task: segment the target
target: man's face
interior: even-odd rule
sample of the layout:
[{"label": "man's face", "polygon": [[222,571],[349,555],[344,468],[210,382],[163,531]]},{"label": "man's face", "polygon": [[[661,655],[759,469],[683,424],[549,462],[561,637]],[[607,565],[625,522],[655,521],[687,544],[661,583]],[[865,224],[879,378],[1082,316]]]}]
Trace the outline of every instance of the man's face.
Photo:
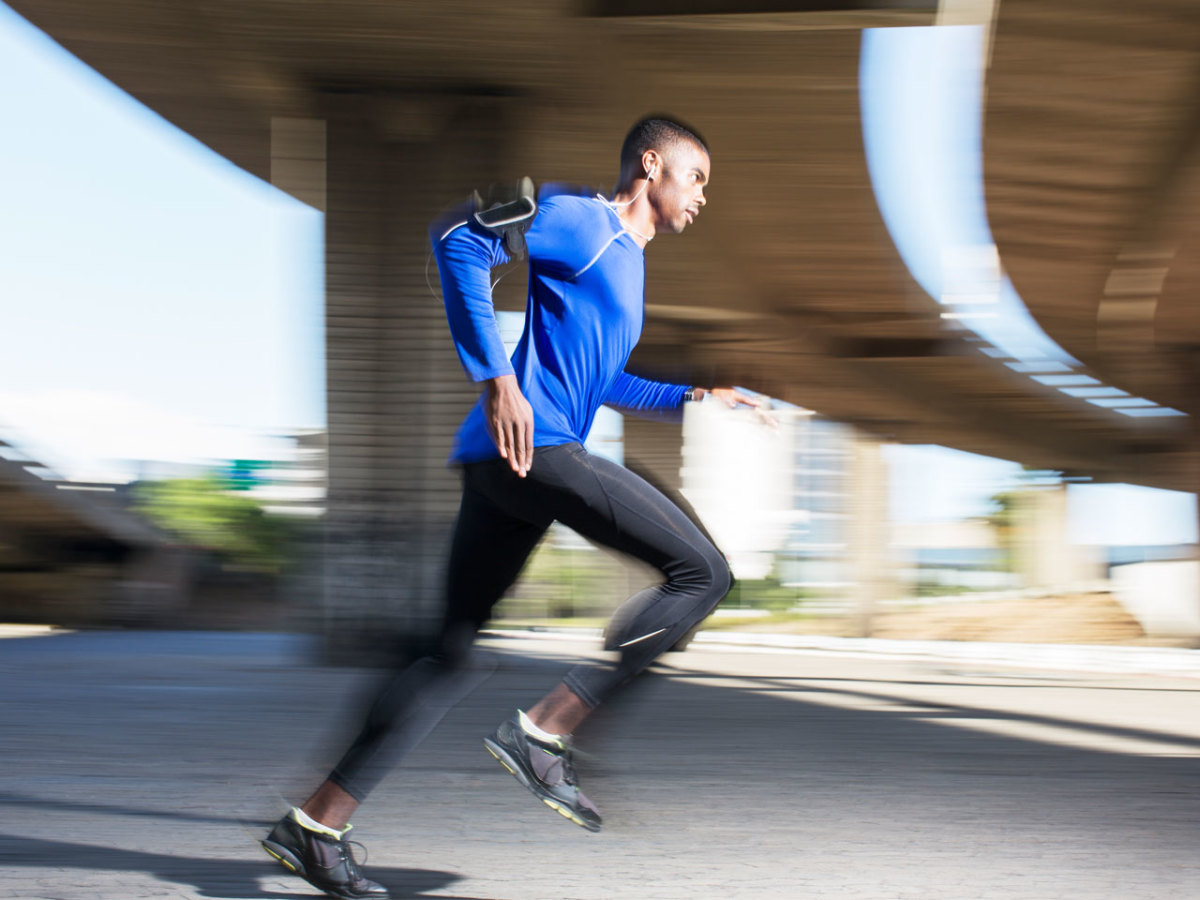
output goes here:
[{"label": "man's face", "polygon": [[708,153],[691,141],[681,140],[669,146],[661,155],[661,169],[649,186],[648,197],[655,214],[655,229],[680,233],[693,221],[706,201],[703,191],[709,180],[710,162]]}]

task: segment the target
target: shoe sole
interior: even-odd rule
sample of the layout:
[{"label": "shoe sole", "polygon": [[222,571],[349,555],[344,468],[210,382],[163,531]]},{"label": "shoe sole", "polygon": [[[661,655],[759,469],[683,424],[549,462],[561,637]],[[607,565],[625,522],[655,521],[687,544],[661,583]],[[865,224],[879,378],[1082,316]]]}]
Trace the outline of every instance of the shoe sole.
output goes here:
[{"label": "shoe sole", "polygon": [[585,820],[574,811],[555,798],[543,792],[535,781],[527,776],[513,757],[500,745],[489,738],[484,738],[485,748],[498,762],[524,786],[547,806],[572,822],[591,832],[599,832],[602,825]]},{"label": "shoe sole", "polygon": [[306,872],[302,863],[289,851],[281,845],[269,840],[261,840],[260,843],[264,851],[291,872],[302,877],[306,877]]},{"label": "shoe sole", "polygon": [[[338,891],[333,888],[315,883],[307,876],[305,868],[300,860],[283,846],[275,842],[267,840],[260,840],[260,844],[265,852],[292,873],[302,878],[312,886],[323,893],[347,900],[362,900],[366,895],[359,895]],[[375,893],[370,895],[371,900],[389,900],[389,895]]]}]

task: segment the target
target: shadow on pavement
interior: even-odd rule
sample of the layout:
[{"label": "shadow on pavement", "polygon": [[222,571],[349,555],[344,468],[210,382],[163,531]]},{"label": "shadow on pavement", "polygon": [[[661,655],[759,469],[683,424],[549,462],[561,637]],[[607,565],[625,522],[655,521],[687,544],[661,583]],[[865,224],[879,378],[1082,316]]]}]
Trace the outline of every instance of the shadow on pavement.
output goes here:
[{"label": "shadow on pavement", "polygon": [[[973,706],[923,700],[918,713],[900,713],[930,724],[937,718],[947,719],[998,720],[1058,727],[1099,736],[1166,742],[1200,751],[1200,739],[1185,734],[1116,725],[1070,720],[1059,717],[1008,710],[990,709]],[[844,686],[830,687],[827,679],[811,679],[803,677],[783,677],[740,675],[735,679],[759,695],[775,692],[786,694],[807,693],[817,695],[841,696],[877,701],[883,706],[891,704],[908,709],[914,708],[911,700],[898,698],[896,694],[871,691]],[[681,667],[664,668],[663,672],[678,681],[709,678],[704,672],[691,672]],[[1029,689],[1029,684],[1020,684],[1013,687],[1022,691]],[[838,679],[843,684],[852,683],[850,679]],[[809,683],[815,680],[826,682],[820,685]],[[879,683],[863,679],[862,684]]]},{"label": "shadow on pavement", "polygon": [[[193,885],[199,897],[217,900],[254,900],[262,898],[312,897],[314,891],[297,878],[286,873],[264,856],[262,862],[242,860],[197,858],[0,834],[0,861],[4,866],[49,869],[73,868],[104,872],[146,873],[164,882]],[[388,888],[394,898],[420,898],[462,879],[460,875],[443,871],[372,866],[370,876]],[[263,879],[280,884],[278,889],[264,890],[260,883]],[[473,900],[469,898],[437,894],[445,900]]]},{"label": "shadow on pavement", "polygon": [[132,806],[91,803],[37,797],[26,794],[4,791],[0,791],[0,807],[9,806],[51,810],[61,812],[75,812],[92,814],[129,816],[137,818],[159,819],[201,824],[236,824],[243,820],[236,818],[192,813],[176,810],[137,808]]}]

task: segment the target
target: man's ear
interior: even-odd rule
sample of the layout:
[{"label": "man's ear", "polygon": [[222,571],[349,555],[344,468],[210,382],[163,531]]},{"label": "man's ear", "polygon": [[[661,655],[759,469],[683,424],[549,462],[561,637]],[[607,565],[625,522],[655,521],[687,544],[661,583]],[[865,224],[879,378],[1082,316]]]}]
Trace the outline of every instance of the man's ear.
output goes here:
[{"label": "man's ear", "polygon": [[652,149],[644,152],[642,158],[642,163],[643,167],[642,176],[649,180],[653,180],[661,173],[662,163],[659,153]]}]

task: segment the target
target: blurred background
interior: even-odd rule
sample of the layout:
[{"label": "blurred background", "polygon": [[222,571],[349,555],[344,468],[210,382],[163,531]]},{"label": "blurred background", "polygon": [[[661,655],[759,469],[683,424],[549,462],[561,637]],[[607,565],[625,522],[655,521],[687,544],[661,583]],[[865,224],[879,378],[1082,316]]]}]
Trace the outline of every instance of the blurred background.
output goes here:
[{"label": "blurred background", "polygon": [[[1200,383],[1200,233],[1200,12],[1186,2],[1066,2],[701,2],[323,3],[16,0],[0,7],[0,304],[0,621],[71,627],[289,629],[322,634],[329,659],[368,659],[371,647],[427,631],[436,617],[444,546],[457,504],[457,475],[444,465],[454,430],[476,396],[456,362],[427,248],[426,223],[475,188],[520,177],[611,188],[621,137],[637,117],[659,110],[695,123],[713,150],[710,204],[687,234],[649,248],[646,329],[630,370],[679,383],[740,385],[768,397],[781,427],[767,430],[749,412],[690,405],[682,426],[603,415],[590,444],[686,499],[730,558],[739,583],[705,627],[849,636],[1196,646],[1200,641],[1200,565],[1197,561]],[[617,603],[654,576],[554,528],[497,614],[496,628],[599,627]],[[515,270],[495,288],[505,337],[520,335],[525,275]]]}]

